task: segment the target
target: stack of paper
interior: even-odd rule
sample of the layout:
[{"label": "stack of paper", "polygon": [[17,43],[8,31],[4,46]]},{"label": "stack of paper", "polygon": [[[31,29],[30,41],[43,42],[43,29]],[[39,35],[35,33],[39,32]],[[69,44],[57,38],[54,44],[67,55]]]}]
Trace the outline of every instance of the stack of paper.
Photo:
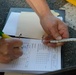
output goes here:
[{"label": "stack of paper", "polygon": [[[39,18],[36,14],[35,12],[20,12],[22,13],[15,12],[11,12],[11,13],[7,21],[3,30],[3,32],[4,32],[9,35],[15,35],[19,36],[21,33],[23,37],[35,38],[40,39],[41,39],[45,32],[44,31],[42,27],[41,26]],[[52,11],[56,17],[57,16],[59,15],[59,14]],[[60,18],[62,21],[62,17],[57,17]]]}]

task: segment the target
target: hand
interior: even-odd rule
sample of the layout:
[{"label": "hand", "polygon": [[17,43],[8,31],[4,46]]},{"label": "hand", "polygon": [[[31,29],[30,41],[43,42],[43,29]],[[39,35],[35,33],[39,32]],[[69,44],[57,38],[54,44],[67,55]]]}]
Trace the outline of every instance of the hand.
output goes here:
[{"label": "hand", "polygon": [[21,52],[20,48],[22,45],[22,41],[21,41],[17,39],[0,39],[0,63],[7,63],[11,62],[11,61],[16,59],[20,57],[22,54],[22,50]]},{"label": "hand", "polygon": [[44,35],[43,39],[43,43],[49,46],[55,47],[63,45],[63,43],[55,43],[57,44],[50,43],[50,40],[54,40],[53,39],[57,40],[67,38],[69,37],[69,34],[67,25],[59,19],[52,15],[47,15],[45,16],[40,18],[40,21],[43,28],[47,34],[48,35]]}]

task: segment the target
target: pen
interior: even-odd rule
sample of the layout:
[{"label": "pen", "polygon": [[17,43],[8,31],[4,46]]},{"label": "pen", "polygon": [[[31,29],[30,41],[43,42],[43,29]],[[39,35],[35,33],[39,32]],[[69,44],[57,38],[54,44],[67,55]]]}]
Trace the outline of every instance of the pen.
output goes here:
[{"label": "pen", "polygon": [[12,38],[10,36],[1,31],[0,32],[0,36],[3,38]]},{"label": "pen", "polygon": [[76,38],[67,38],[67,39],[55,40],[51,40],[50,43],[57,43],[68,42],[73,42],[71,41],[76,42]]}]

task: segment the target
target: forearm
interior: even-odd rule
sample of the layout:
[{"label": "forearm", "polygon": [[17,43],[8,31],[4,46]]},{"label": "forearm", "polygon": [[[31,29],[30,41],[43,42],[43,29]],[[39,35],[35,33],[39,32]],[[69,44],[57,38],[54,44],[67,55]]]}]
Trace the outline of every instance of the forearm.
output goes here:
[{"label": "forearm", "polygon": [[39,17],[43,17],[47,15],[48,14],[53,15],[50,11],[49,7],[48,6],[46,0],[26,0],[27,2],[33,9],[37,14]]}]

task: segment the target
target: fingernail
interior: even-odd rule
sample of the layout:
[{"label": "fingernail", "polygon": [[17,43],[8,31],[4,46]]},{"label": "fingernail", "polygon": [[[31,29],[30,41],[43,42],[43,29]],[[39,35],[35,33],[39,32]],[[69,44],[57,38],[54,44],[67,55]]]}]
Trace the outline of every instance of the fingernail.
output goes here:
[{"label": "fingernail", "polygon": [[60,36],[55,39],[58,40],[62,39],[62,37]]}]

